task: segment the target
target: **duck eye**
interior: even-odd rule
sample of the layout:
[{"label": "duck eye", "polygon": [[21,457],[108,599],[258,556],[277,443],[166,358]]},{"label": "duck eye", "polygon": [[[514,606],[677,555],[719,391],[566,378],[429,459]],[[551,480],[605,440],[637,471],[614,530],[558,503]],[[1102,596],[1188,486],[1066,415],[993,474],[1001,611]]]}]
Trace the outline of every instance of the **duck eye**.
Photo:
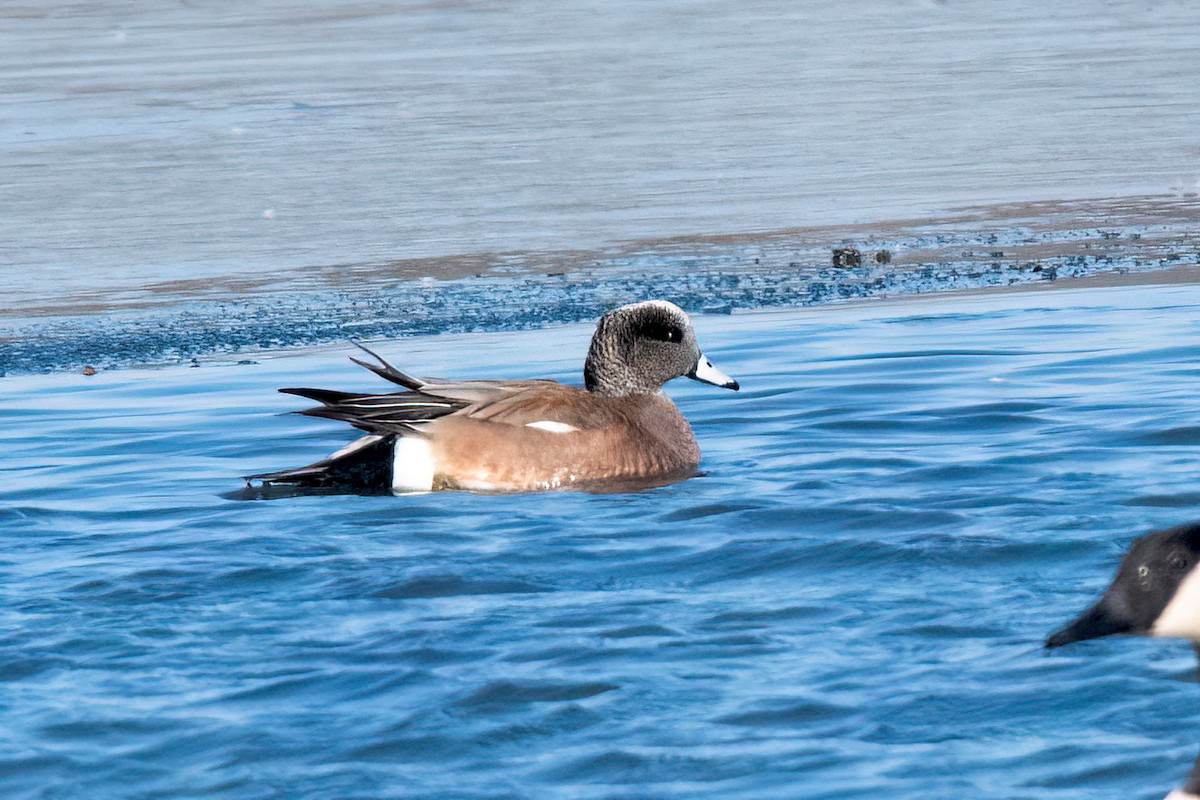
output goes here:
[{"label": "duck eye", "polygon": [[1179,571],[1183,571],[1189,566],[1188,559],[1182,554],[1177,553],[1171,557],[1169,565],[1172,570]]},{"label": "duck eye", "polygon": [[676,325],[665,323],[652,323],[644,326],[641,333],[647,338],[660,341],[675,343],[681,342],[683,337],[682,330]]}]

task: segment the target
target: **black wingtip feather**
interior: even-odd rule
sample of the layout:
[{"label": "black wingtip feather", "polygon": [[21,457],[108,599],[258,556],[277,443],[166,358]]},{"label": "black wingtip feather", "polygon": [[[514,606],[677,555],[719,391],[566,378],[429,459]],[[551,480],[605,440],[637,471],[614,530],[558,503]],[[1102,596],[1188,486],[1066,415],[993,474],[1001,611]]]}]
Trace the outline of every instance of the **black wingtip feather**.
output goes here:
[{"label": "black wingtip feather", "polygon": [[350,423],[355,427],[368,432],[377,432],[379,426],[369,424],[367,420],[338,408],[329,406],[322,406],[293,412],[299,415],[321,418]]},{"label": "black wingtip feather", "polygon": [[341,391],[299,387],[279,388],[280,393],[298,396],[328,405],[339,403],[360,396],[354,393]]},{"label": "black wingtip feather", "polygon": [[427,435],[416,426],[406,421],[382,419],[370,416],[365,416],[356,411],[327,406],[321,406],[313,408],[292,412],[300,415],[333,420],[347,423],[360,430],[370,433],[386,433],[423,436]]}]

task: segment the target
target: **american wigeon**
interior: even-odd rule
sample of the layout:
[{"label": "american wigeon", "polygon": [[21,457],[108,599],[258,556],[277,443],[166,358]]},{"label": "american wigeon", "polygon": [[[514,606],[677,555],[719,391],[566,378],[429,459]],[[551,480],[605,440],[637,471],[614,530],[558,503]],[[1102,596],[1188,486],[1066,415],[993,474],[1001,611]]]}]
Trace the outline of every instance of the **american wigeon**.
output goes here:
[{"label": "american wigeon", "polygon": [[[1119,634],[1190,638],[1200,654],[1200,522],[1145,535],[1135,540],[1122,560],[1112,581],[1098,601],[1074,621],[1051,635],[1045,642],[1046,648],[1054,648],[1075,642]],[[1200,757],[1183,786],[1170,792],[1164,800],[1200,800]]]},{"label": "american wigeon", "polygon": [[400,371],[367,349],[379,365],[351,360],[407,390],[388,394],[364,394],[302,388],[279,390],[318,401],[323,405],[298,413],[344,421],[368,433],[324,460],[306,467],[248,477],[268,484],[365,490],[424,491],[445,489],[531,491],[570,487],[599,490],[613,487],[663,484],[693,476],[701,455],[688,423],[661,390],[666,381],[683,376],[736,391],[738,383],[715,368],[700,351],[688,316],[675,304],[654,300],[619,307],[601,317],[585,360],[583,390],[548,380],[498,381],[453,381],[417,378]]}]

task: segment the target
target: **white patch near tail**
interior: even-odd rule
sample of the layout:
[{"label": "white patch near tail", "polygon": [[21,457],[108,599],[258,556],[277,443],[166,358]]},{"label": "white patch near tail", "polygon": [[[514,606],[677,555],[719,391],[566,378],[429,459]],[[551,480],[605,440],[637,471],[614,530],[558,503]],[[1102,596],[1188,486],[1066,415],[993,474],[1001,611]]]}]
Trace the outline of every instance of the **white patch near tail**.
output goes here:
[{"label": "white patch near tail", "polygon": [[328,460],[332,461],[345,456],[349,455],[382,439],[384,436],[377,434],[370,434],[363,436],[338,450],[329,456]]},{"label": "white patch near tail", "polygon": [[402,436],[397,438],[393,446],[393,466],[392,489],[399,491],[432,491],[435,470],[429,442],[425,438],[414,436]]},{"label": "white patch near tail", "polygon": [[1153,624],[1151,630],[1151,635],[1178,637],[1200,640],[1200,568],[1195,568],[1183,579],[1165,608]]},{"label": "white patch near tail", "polygon": [[555,421],[543,420],[525,424],[527,427],[542,430],[554,433],[568,433],[578,431],[579,428],[566,423]]}]

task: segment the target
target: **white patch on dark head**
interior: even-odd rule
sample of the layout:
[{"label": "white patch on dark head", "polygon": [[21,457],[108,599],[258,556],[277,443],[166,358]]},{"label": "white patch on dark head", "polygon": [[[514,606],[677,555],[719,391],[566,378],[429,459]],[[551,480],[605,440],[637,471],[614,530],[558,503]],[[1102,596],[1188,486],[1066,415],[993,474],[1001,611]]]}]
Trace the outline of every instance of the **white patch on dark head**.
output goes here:
[{"label": "white patch on dark head", "polygon": [[686,318],[686,313],[677,305],[668,301],[657,299],[650,299],[652,300],[641,301],[637,303],[627,304],[626,308],[634,306],[639,306],[656,307],[672,315],[679,315]]},{"label": "white patch on dark head", "polygon": [[1194,567],[1183,579],[1162,612],[1154,622],[1150,632],[1153,636],[1168,636],[1188,638],[1194,640],[1200,640],[1200,568]]},{"label": "white patch on dark head", "polygon": [[525,424],[527,427],[559,434],[574,432],[580,429],[570,424],[561,422],[548,420],[543,420]]},{"label": "white patch on dark head", "polygon": [[1164,800],[1200,800],[1200,796],[1187,792],[1181,789],[1176,789],[1169,793]]},{"label": "white patch on dark head", "polygon": [[425,438],[414,436],[402,436],[397,438],[394,446],[392,488],[397,491],[432,491],[435,470],[429,442]]}]

